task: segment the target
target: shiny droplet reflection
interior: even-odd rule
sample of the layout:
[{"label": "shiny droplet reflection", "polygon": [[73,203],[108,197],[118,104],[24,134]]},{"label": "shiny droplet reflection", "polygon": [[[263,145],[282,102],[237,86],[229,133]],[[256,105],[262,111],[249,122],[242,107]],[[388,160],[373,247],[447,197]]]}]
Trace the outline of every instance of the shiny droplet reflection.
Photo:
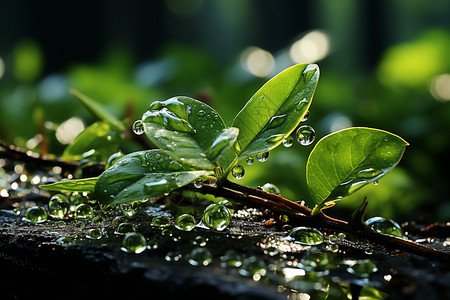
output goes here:
[{"label": "shiny droplet reflection", "polygon": [[121,250],[125,251],[126,252],[139,254],[145,250],[147,245],[145,237],[140,233],[134,232],[127,234],[124,238],[122,242],[122,246]]},{"label": "shiny droplet reflection", "polygon": [[52,196],[48,204],[48,212],[51,217],[55,219],[63,219],[67,214],[70,208],[70,206],[67,197],[62,194],[57,194],[53,196]]},{"label": "shiny droplet reflection", "polygon": [[212,261],[212,256],[211,252],[207,249],[203,247],[199,247],[192,250],[189,255],[189,261],[188,259],[189,264],[193,265],[194,266],[205,266],[209,265]]},{"label": "shiny droplet reflection", "polygon": [[39,223],[43,222],[47,220],[47,213],[44,208],[43,208],[39,206],[32,206],[34,207],[29,207],[25,212],[24,216],[24,220],[35,223]]},{"label": "shiny droplet reflection", "polygon": [[180,230],[185,231],[191,231],[196,226],[196,222],[194,217],[192,215],[188,214],[183,214],[179,216],[178,216],[176,220],[176,224],[175,227]]},{"label": "shiny droplet reflection", "polygon": [[142,135],[144,132],[144,126],[142,121],[141,120],[137,120],[132,124],[132,128],[133,132],[137,135]]},{"label": "shiny droplet reflection", "polygon": [[233,177],[237,179],[242,179],[245,174],[245,170],[241,165],[237,165],[232,168],[232,172],[231,172]]},{"label": "shiny droplet reflection", "polygon": [[269,152],[263,152],[265,153],[257,154],[256,157],[259,162],[264,162],[268,159],[269,155]]},{"label": "shiny droplet reflection", "polygon": [[297,129],[295,133],[296,137],[297,140],[300,145],[307,146],[313,143],[315,139],[315,131],[311,126],[307,125],[302,125]]},{"label": "shiny droplet reflection", "polygon": [[204,210],[202,218],[203,223],[208,227],[215,230],[221,231],[225,229],[230,223],[231,219],[231,214],[229,210],[225,206],[218,204],[211,204]]},{"label": "shiny droplet reflection", "polygon": [[392,220],[383,218],[381,217],[374,217],[365,221],[365,224],[371,228],[371,229],[381,233],[390,235],[402,238],[404,237],[404,234],[402,229],[399,224]]},{"label": "shiny droplet reflection", "polygon": [[318,230],[314,228],[306,227],[296,227],[291,230],[291,231],[289,235],[294,241],[295,242],[304,245],[318,245],[323,243],[324,241],[324,237],[322,233]]}]

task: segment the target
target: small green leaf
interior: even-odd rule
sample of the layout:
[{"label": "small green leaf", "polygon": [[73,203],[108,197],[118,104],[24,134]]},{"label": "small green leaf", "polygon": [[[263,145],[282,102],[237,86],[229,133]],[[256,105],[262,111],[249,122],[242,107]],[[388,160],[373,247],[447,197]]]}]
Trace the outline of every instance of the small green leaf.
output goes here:
[{"label": "small green leaf", "polygon": [[86,129],[77,136],[73,142],[66,147],[62,155],[62,160],[68,160],[77,161],[88,158],[95,161],[106,162],[110,155],[116,152],[119,144],[122,139],[121,132],[109,123],[103,122],[96,122],[87,127]]},{"label": "small green leaf", "polygon": [[119,131],[123,131],[125,128],[122,122],[115,117],[111,114],[102,106],[98,103],[75,89],[71,89],[70,92],[72,94],[90,111],[97,117],[102,120],[111,124]]},{"label": "small green leaf", "polygon": [[175,161],[161,150],[137,151],[121,158],[108,169],[100,175],[99,179],[95,187],[95,192],[98,201],[104,205],[132,202],[138,200],[144,199],[164,194],[189,183],[198,178],[210,175],[212,171],[193,168],[192,166]]},{"label": "small green leaf", "polygon": [[377,181],[397,165],[401,158],[408,143],[398,136],[382,130],[368,128],[354,127],[333,133],[321,139],[316,145],[310,154],[307,163],[306,175],[309,188],[316,206],[313,213],[317,213],[323,208],[334,206],[335,201],[339,200],[353,193],[369,183]]},{"label": "small green leaf", "polygon": [[174,97],[165,101],[156,101],[151,104],[148,111],[143,115],[142,120],[147,137],[158,147],[177,161],[203,169],[211,170],[215,168],[218,160],[233,144],[237,137],[239,131],[235,128],[226,128],[225,124],[222,119],[216,111],[204,103],[188,97]]},{"label": "small green leaf", "polygon": [[239,128],[239,134],[236,145],[236,149],[240,159],[244,159],[252,155],[262,153],[272,149],[282,143],[283,139],[288,137],[296,128],[308,111],[319,77],[319,69],[317,65],[313,64],[299,64],[288,68],[271,79],[258,90],[234,119],[232,126]]},{"label": "small green leaf", "polygon": [[94,177],[92,178],[88,178],[72,180],[63,180],[59,182],[53,183],[51,184],[41,185],[40,188],[45,189],[51,191],[61,191],[76,192],[74,191],[81,192],[92,192],[98,179],[98,177]]}]

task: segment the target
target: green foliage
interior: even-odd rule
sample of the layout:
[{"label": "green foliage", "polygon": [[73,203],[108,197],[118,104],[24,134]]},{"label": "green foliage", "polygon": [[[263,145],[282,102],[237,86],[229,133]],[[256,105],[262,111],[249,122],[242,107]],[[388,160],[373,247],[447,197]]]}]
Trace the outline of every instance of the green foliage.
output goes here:
[{"label": "green foliage", "polygon": [[[254,94],[245,106],[237,115],[229,129],[215,110],[203,102],[187,97],[174,97],[164,101],[155,101],[137,122],[151,142],[160,149],[134,152],[121,158],[104,172],[95,183],[94,191],[98,201],[104,205],[125,203],[160,195],[182,187],[199,178],[217,181],[219,187],[239,160],[273,149],[282,143],[297,127],[308,111],[319,77],[319,68],[312,64],[299,64],[285,70],[270,80]],[[312,213],[320,212],[324,208],[332,206],[334,202],[348,196],[365,185],[378,180],[396,166],[408,144],[401,138],[385,131],[367,128],[351,128],[328,135],[319,141],[311,153],[307,163],[307,182],[316,206]],[[77,138],[66,150],[70,157],[75,157],[87,149],[105,149],[109,135],[120,129],[116,119],[110,116],[91,100],[83,95],[77,94],[81,101],[96,115],[103,120],[97,129],[104,133],[95,135],[94,127],[90,127]],[[74,181],[72,186],[68,184],[45,186],[53,190],[70,188],[80,181]]]},{"label": "green foliage", "polygon": [[287,138],[296,128],[308,111],[319,77],[319,69],[317,65],[311,64],[299,64],[285,70],[270,80],[254,94],[242,110],[237,115],[233,122],[233,126],[239,128],[240,133],[237,140],[236,149],[240,160],[252,155],[262,153],[273,149],[282,143],[283,139]]},{"label": "green foliage", "polygon": [[199,169],[177,161],[161,150],[150,150],[148,151],[140,151],[129,154],[121,158],[102,174],[101,174],[95,187],[95,192],[98,201],[104,205],[130,202],[164,194],[189,183],[200,177],[213,173],[209,170]]},{"label": "green foliage", "polygon": [[40,186],[42,188],[51,191],[56,191],[79,192],[90,192],[94,191],[95,186],[98,179],[97,177],[92,177],[94,178],[86,178],[74,180],[63,180],[59,182],[54,183]]},{"label": "green foliage", "polygon": [[143,115],[142,120],[147,137],[157,146],[177,161],[189,164],[193,166],[210,170],[214,169],[218,160],[234,143],[239,131],[235,128],[227,128],[224,122],[217,112],[207,105],[197,100],[187,97],[175,97],[164,101],[156,101],[151,104],[148,111]]},{"label": "green foliage", "polygon": [[400,160],[408,143],[401,138],[388,132],[376,129],[355,127],[336,132],[325,137],[318,142],[308,157],[306,178],[314,201],[317,205],[313,211],[317,212],[324,207],[334,206],[334,202],[350,195],[369,183],[377,182],[382,177],[396,166]]}]

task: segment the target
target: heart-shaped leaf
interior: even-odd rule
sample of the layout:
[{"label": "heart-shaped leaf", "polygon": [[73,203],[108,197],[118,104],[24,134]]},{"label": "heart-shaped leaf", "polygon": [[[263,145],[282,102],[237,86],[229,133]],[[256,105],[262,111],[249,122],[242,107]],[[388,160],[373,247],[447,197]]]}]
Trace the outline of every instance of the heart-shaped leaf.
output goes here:
[{"label": "heart-shaped leaf", "polygon": [[212,172],[208,170],[200,170],[188,165],[176,161],[160,150],[149,150],[136,152],[126,155],[120,159],[99,176],[95,189],[95,194],[98,201],[104,205],[133,202],[139,200],[164,194],[189,183],[200,177],[210,175]]},{"label": "heart-shaped leaf", "polygon": [[198,168],[211,170],[215,168],[218,160],[233,144],[237,137],[239,132],[237,128],[226,128],[225,124],[217,112],[209,106],[197,100],[187,97],[176,97],[163,101],[156,101],[151,104],[148,111],[143,115],[142,120],[147,137],[158,147],[177,161],[194,166]]},{"label": "heart-shaped leaf", "polygon": [[322,208],[333,206],[335,201],[339,200],[353,193],[369,183],[377,181],[397,165],[401,158],[408,143],[398,136],[382,130],[368,128],[354,127],[333,133],[321,139],[315,146],[308,159],[306,172],[307,182],[313,199],[316,205],[312,213],[318,213]]},{"label": "heart-shaped leaf", "polygon": [[270,150],[276,147],[295,130],[308,111],[319,77],[319,69],[317,65],[313,64],[299,64],[288,68],[271,79],[258,90],[251,98],[235,118],[232,126],[239,128],[239,134],[236,145],[236,149],[239,156],[239,160],[257,154]]}]

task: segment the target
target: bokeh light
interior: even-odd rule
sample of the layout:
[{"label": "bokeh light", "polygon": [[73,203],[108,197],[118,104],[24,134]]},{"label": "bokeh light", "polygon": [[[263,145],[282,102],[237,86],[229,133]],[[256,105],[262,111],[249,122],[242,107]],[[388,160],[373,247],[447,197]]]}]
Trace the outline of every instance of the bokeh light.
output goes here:
[{"label": "bokeh light", "polygon": [[252,74],[258,77],[264,77],[269,75],[273,70],[275,65],[275,61],[273,55],[269,52],[260,48],[256,47],[247,47],[243,52],[241,56],[241,63],[244,68],[245,69]]},{"label": "bokeh light", "polygon": [[310,32],[292,44],[290,48],[290,56],[292,60],[296,63],[313,63],[322,59],[328,55],[330,48],[330,41],[328,35],[321,31],[315,30]]},{"label": "bokeh light", "polygon": [[79,118],[77,117],[73,117],[59,125],[56,131],[56,137],[60,143],[65,144],[69,144],[85,129],[83,121]]},{"label": "bokeh light", "polygon": [[450,74],[443,74],[434,78],[431,83],[430,87],[430,91],[433,96],[438,100],[443,101],[443,102],[450,101]]}]

